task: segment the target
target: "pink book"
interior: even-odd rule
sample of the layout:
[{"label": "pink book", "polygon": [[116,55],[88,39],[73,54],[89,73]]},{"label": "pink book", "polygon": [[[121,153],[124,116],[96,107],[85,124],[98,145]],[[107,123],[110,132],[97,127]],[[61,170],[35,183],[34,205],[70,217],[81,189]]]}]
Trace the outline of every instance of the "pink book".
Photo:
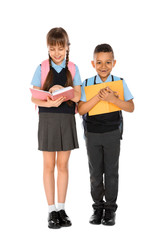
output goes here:
[{"label": "pink book", "polygon": [[67,87],[57,90],[52,93],[51,93],[47,91],[31,88],[30,87],[31,94],[32,92],[32,97],[38,99],[43,100],[47,100],[47,97],[49,97],[53,100],[55,100],[63,96],[67,98],[63,101],[71,100],[70,99],[74,98],[74,89],[70,86],[68,87]]}]

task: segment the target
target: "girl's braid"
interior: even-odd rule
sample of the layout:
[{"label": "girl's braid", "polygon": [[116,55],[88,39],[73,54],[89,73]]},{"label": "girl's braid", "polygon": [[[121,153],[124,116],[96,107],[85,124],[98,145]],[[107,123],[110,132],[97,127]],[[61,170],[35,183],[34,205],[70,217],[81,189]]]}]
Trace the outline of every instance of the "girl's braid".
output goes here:
[{"label": "girl's braid", "polygon": [[67,50],[66,53],[66,68],[68,71],[68,67],[69,57],[69,50]]},{"label": "girl's braid", "polygon": [[49,62],[50,70],[52,66],[51,63],[51,58],[49,53],[48,54],[49,58]]},{"label": "girl's braid", "polygon": [[43,90],[48,91],[49,91],[49,90],[51,86],[51,83],[53,86],[53,75],[54,77],[53,69],[51,63],[51,58],[49,53],[48,52],[49,62],[49,68],[50,66],[49,71],[48,73],[45,81],[43,86]]},{"label": "girl's braid", "polygon": [[[73,88],[73,83],[71,74],[68,68],[69,56],[69,48],[66,52],[66,71],[67,79],[66,86],[72,86]],[[68,102],[67,100],[67,104],[70,106],[74,105],[73,104],[73,102],[69,100]]]}]

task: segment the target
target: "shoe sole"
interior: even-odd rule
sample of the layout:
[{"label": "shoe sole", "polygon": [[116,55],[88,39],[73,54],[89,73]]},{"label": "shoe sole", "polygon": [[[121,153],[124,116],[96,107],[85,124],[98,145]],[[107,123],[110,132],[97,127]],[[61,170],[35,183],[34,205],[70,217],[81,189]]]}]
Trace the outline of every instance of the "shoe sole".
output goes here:
[{"label": "shoe sole", "polygon": [[89,222],[90,224],[95,225],[100,225],[101,223],[102,222],[97,223]]},{"label": "shoe sole", "polygon": [[69,224],[65,225],[59,225],[62,227],[68,227],[72,226],[72,224]]},{"label": "shoe sole", "polygon": [[108,223],[106,224],[102,223],[102,225],[107,226],[112,226],[116,224],[114,223]]},{"label": "shoe sole", "polygon": [[60,226],[48,226],[48,228],[53,229],[60,229],[62,227]]}]

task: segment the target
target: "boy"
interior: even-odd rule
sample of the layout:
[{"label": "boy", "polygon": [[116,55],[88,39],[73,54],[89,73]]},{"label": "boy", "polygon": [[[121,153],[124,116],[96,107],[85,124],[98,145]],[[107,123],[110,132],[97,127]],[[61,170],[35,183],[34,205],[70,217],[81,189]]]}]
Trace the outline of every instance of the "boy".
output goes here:
[{"label": "boy", "polygon": [[[82,87],[81,99],[78,106],[79,115],[83,115],[83,119],[87,152],[89,160],[90,179],[91,187],[91,195],[94,202],[93,206],[94,212],[90,219],[90,223],[92,224],[115,225],[115,214],[117,207],[116,203],[118,191],[118,164],[120,149],[120,140],[121,136],[120,131],[121,116],[119,111],[91,116],[87,113],[100,101],[106,101],[114,104],[123,110],[129,112],[133,112],[134,108],[133,97],[128,88],[124,80],[123,79],[124,101],[119,99],[115,92],[114,92],[109,88],[101,89],[98,94],[88,101],[86,99],[84,87],[95,84],[120,80],[120,78],[110,75],[111,72],[116,63],[112,47],[107,44],[101,44],[96,47],[94,51],[94,60],[91,62],[97,73],[97,75],[84,81]],[[104,182],[103,179],[103,173],[104,175]],[[103,197],[105,197],[105,202],[103,198]]]}]

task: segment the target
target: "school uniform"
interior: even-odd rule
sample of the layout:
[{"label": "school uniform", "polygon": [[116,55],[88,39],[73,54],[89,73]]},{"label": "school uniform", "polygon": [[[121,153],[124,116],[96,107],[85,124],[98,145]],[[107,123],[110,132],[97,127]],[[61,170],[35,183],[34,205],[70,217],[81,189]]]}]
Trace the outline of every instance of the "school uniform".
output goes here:
[{"label": "school uniform", "polygon": [[[74,149],[79,147],[78,142],[76,128],[75,115],[74,117],[75,111],[75,107],[76,105],[73,101],[70,106],[67,102],[63,102],[59,107],[52,107],[48,108],[44,107],[39,107],[39,114],[38,137],[38,149],[42,151],[66,151]],[[50,87],[54,85],[60,85],[64,87],[67,81],[66,70],[65,66],[67,61],[64,60],[61,65],[57,65],[51,60],[51,65],[53,69],[53,81]],[[39,65],[36,70],[31,83],[34,86],[41,87],[41,66]],[[76,72],[73,81],[73,86],[81,85],[81,80],[78,68],[75,64]]]},{"label": "school uniform", "polygon": [[[83,115],[83,121],[85,136],[87,151],[89,162],[90,177],[91,191],[91,195],[94,202],[93,208],[96,209],[104,208],[112,212],[115,212],[117,208],[116,202],[118,193],[118,171],[120,148],[120,143],[121,135],[119,126],[121,122],[121,115],[119,110],[115,112],[109,113],[91,116],[87,114]],[[86,102],[86,97],[84,87],[96,84],[103,83],[99,75],[97,75],[84,81],[81,88],[81,97],[80,101]],[[125,80],[123,80],[124,96],[125,101],[133,99],[132,95],[126,84]],[[105,82],[108,82],[120,80],[120,78],[115,76],[109,75]],[[105,202],[104,198],[105,196]]]}]

